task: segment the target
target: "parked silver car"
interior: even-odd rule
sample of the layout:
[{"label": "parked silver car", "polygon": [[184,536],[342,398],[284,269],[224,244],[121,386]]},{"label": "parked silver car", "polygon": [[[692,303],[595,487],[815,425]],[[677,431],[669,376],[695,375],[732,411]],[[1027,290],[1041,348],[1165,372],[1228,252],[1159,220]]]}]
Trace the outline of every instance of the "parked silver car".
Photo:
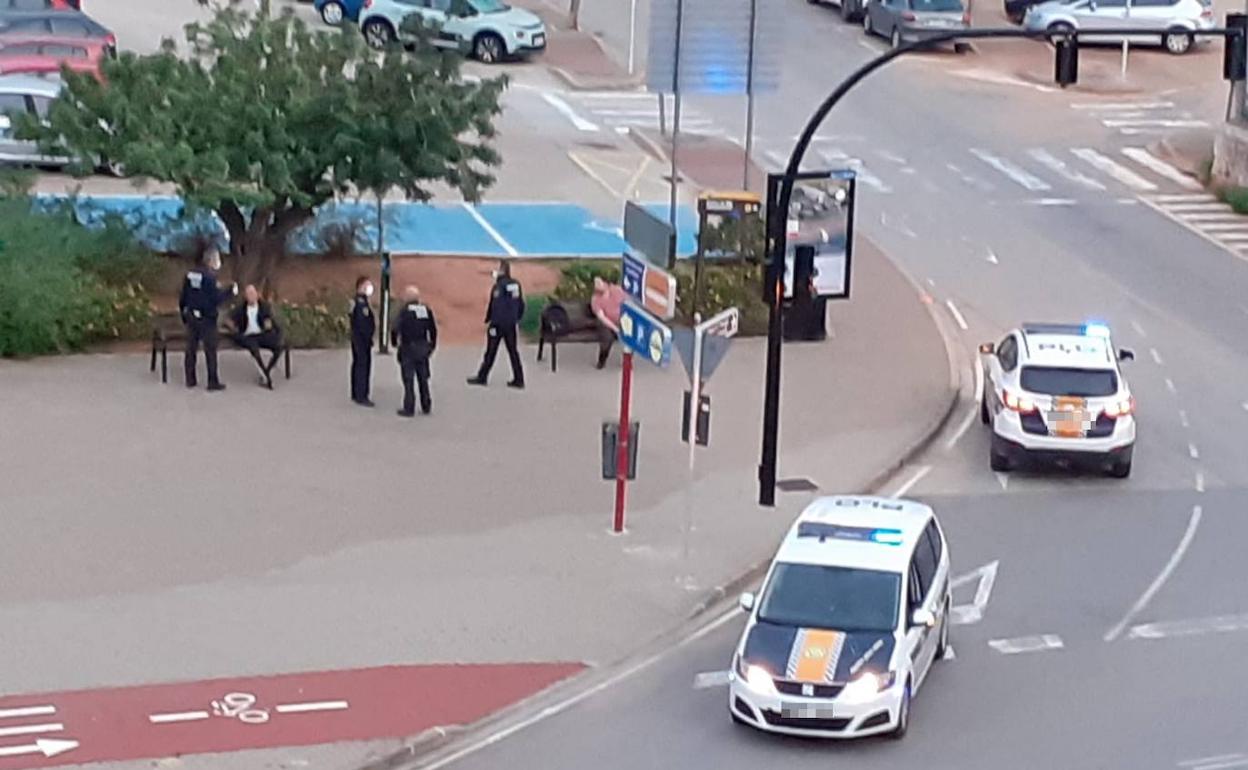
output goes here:
[{"label": "parked silver car", "polygon": [[1211,0],[1052,0],[1028,9],[1023,21],[1025,28],[1036,31],[1067,32],[1076,30],[1095,33],[1097,29],[1117,29],[1166,30],[1160,34],[1105,35],[1087,34],[1080,35],[1080,42],[1121,43],[1124,37],[1132,43],[1161,45],[1172,54],[1186,54],[1200,39],[1192,33],[1213,28],[1215,24]]},{"label": "parked silver car", "polygon": [[68,159],[43,155],[34,142],[19,140],[13,137],[12,118],[15,114],[35,113],[41,118],[46,117],[49,106],[64,86],[58,78],[46,78],[33,75],[15,74],[0,76],[0,163],[7,164],[61,166],[67,163]]},{"label": "parked silver car", "polygon": [[[863,14],[864,31],[869,35],[877,34],[889,39],[891,46],[897,48],[904,44],[970,28],[970,14],[963,0],[869,0]],[[956,44],[955,49],[962,51],[962,44]]]}]

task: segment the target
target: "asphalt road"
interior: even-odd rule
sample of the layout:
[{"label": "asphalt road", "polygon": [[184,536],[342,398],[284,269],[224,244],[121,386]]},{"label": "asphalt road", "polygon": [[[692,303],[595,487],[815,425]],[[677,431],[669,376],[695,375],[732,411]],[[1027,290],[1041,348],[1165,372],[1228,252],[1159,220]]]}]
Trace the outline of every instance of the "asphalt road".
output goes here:
[{"label": "asphalt road", "polygon": [[[1097,99],[1019,87],[979,87],[940,76],[947,59],[927,59],[887,68],[847,98],[821,132],[825,147],[862,159],[883,186],[862,185],[861,227],[915,274],[964,329],[967,350],[1023,321],[1106,320],[1138,359],[1127,366],[1142,422],[1133,477],[1123,481],[1053,472],[993,474],[987,466],[987,436],[967,405],[941,442],[902,475],[910,495],[935,505],[948,530],[957,575],[996,561],[996,584],[982,621],[954,629],[955,660],[943,661],[918,698],[911,732],[901,744],[872,740],[850,745],[771,738],[730,724],[724,688],[694,689],[695,674],[725,669],[742,622],[735,619],[615,686],[449,764],[470,770],[507,767],[584,768],[819,766],[842,759],[863,767],[894,767],[905,761],[931,768],[1048,767],[1212,768],[1248,766],[1244,682],[1248,605],[1240,563],[1248,526],[1242,517],[1248,471],[1238,444],[1248,421],[1247,267],[1239,257],[1156,213],[1140,197],[1188,194],[1171,180],[1132,178],[1122,148],[1146,146],[1154,134],[1128,131],[1087,105]],[[820,53],[786,58],[784,91],[759,100],[761,150],[784,151],[819,98],[869,54],[858,30],[845,28],[831,10],[788,2],[791,50]],[[694,97],[689,108],[730,126],[740,110],[739,100]],[[1006,655],[989,643],[1045,636],[1058,638],[1062,646]],[[1038,161],[1048,154],[1069,174]],[[835,152],[819,156],[810,165],[827,165]],[[1146,93],[1134,102],[1159,102]]]}]

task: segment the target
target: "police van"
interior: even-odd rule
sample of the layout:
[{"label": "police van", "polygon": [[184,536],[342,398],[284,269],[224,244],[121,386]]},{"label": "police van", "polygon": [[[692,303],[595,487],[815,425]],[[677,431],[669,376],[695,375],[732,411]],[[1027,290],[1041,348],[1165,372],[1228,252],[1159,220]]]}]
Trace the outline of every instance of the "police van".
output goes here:
[{"label": "police van", "polygon": [[1118,363],[1135,358],[1129,349],[1114,350],[1107,326],[1096,324],[1027,324],[1008,333],[998,344],[984,343],[979,347],[985,385],[980,409],[982,422],[991,426],[990,468],[996,472],[1008,471],[1018,462],[1027,458],[1084,461],[1099,465],[1114,477],[1125,478],[1130,475],[1136,434],[1135,403]]},{"label": "police van", "polygon": [[739,606],[750,614],[730,667],[729,710],[733,721],[771,732],[814,737],[847,738],[887,733],[900,739],[909,726],[911,700],[923,684],[935,661],[943,658],[949,645],[950,565],[944,534],[931,508],[918,502],[863,496],[834,496],[816,499],[800,515],[787,534],[771,564],[759,594],[742,594]]}]

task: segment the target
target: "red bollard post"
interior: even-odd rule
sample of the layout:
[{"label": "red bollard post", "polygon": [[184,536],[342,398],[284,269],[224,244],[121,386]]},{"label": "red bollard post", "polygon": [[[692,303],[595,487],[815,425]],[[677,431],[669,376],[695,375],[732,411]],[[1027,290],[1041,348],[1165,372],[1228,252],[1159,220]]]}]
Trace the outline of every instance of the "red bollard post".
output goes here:
[{"label": "red bollard post", "polygon": [[614,534],[623,533],[625,524],[625,506],[630,446],[630,413],[633,353],[625,351],[623,357],[621,387],[620,422],[617,443],[617,465],[616,490],[613,529]]}]

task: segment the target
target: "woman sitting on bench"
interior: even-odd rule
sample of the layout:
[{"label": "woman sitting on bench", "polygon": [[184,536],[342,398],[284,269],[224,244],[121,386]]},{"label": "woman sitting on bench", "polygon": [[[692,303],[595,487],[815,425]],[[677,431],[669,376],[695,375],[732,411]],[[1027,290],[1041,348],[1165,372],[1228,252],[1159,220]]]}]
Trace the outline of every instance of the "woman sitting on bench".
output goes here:
[{"label": "woman sitting on bench", "polygon": [[[247,349],[255,361],[261,372],[261,385],[271,390],[273,386],[271,372],[277,362],[284,347],[280,328],[268,303],[260,299],[256,286],[248,284],[244,291],[244,300],[231,313],[230,317],[234,330],[233,341],[241,347]],[[266,366],[260,352],[261,347],[271,352],[271,358]]]}]

